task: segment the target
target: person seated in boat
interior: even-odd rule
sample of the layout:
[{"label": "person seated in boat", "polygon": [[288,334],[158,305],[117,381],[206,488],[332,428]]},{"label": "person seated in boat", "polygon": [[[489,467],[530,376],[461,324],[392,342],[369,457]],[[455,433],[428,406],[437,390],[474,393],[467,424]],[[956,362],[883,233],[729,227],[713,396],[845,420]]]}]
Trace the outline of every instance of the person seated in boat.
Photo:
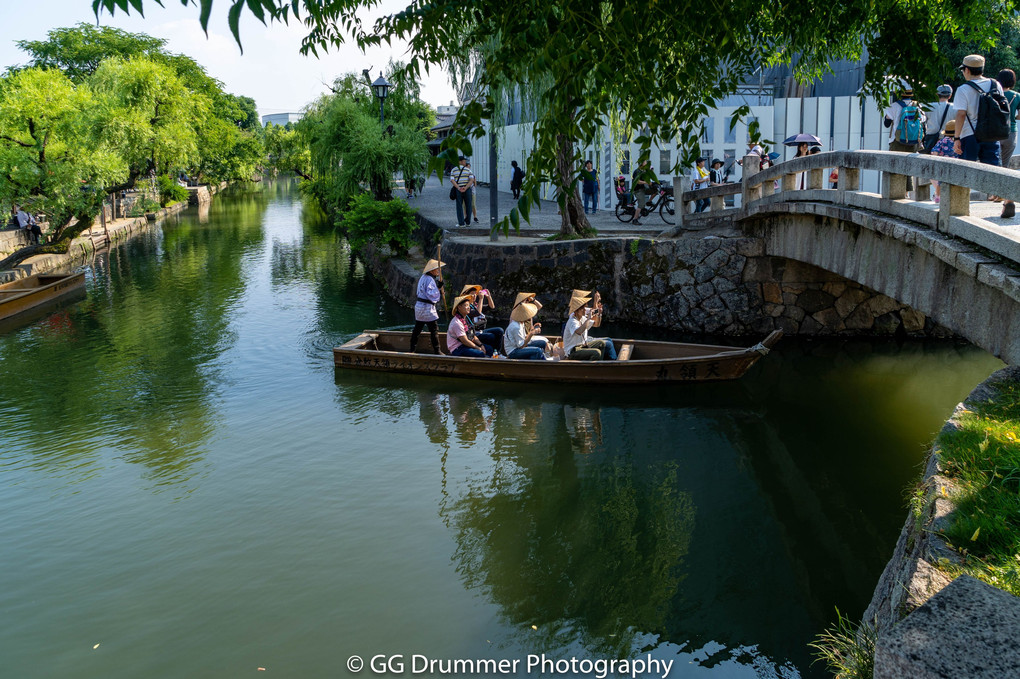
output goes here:
[{"label": "person seated in boat", "polygon": [[411,334],[410,343],[410,352],[416,353],[418,339],[423,328],[428,327],[434,352],[438,355],[442,354],[438,336],[438,315],[435,304],[440,301],[440,292],[443,282],[439,280],[441,267],[446,265],[432,258],[426,264],[421,277],[418,282],[416,292],[417,300],[415,306],[415,324]]},{"label": "person seated in boat", "polygon": [[611,340],[590,338],[587,331],[595,325],[596,318],[600,317],[602,313],[602,305],[596,301],[594,307],[588,307],[589,298],[575,295],[571,299],[569,306],[571,314],[563,330],[563,341],[564,357],[569,360],[615,360],[617,356]]},{"label": "person seated in boat", "polygon": [[502,345],[504,330],[498,327],[487,327],[487,319],[484,312],[487,299],[490,309],[495,309],[491,295],[487,289],[483,289],[481,285],[469,284],[462,289],[461,295],[468,296],[471,305],[467,318],[473,329],[475,337],[494,351],[498,351]]},{"label": "person seated in boat", "polygon": [[450,321],[447,332],[447,346],[450,356],[483,358],[492,356],[493,349],[485,345],[475,337],[467,317],[470,307],[470,300],[468,296],[458,296],[453,303],[454,314]]},{"label": "person seated in boat", "polygon": [[541,307],[533,293],[519,293],[513,309],[510,316],[511,320],[504,335],[504,347],[507,358],[529,360],[546,360],[545,351],[548,341],[536,334],[541,331],[541,323],[533,323],[533,319]]}]

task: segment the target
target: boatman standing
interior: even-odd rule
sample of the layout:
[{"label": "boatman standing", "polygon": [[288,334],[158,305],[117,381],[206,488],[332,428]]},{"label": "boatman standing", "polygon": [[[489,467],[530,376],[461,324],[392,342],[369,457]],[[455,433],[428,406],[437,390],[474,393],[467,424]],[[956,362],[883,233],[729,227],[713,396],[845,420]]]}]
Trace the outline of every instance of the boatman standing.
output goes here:
[{"label": "boatman standing", "polygon": [[432,258],[426,264],[417,285],[415,311],[415,322],[410,341],[410,349],[412,353],[416,352],[418,339],[423,328],[427,326],[429,330],[433,349],[435,354],[442,354],[438,336],[438,314],[435,306],[441,298],[440,288],[444,283],[438,279],[440,274],[440,267],[446,265]]}]

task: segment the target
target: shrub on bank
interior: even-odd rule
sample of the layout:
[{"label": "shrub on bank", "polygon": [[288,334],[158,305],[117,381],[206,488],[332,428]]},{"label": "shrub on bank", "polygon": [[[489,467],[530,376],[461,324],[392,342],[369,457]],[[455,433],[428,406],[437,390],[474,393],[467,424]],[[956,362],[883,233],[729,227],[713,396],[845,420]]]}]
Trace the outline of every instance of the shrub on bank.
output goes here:
[{"label": "shrub on bank", "polygon": [[388,245],[395,255],[405,255],[414,244],[412,235],[417,226],[415,211],[402,200],[376,201],[370,194],[359,194],[350,201],[348,209],[343,213],[340,224],[345,231],[353,248],[360,248],[370,241],[380,245]]},{"label": "shrub on bank", "polygon": [[165,207],[170,204],[188,200],[188,192],[186,188],[178,184],[177,181],[168,175],[161,175],[157,178],[160,198],[160,203],[161,207]]}]

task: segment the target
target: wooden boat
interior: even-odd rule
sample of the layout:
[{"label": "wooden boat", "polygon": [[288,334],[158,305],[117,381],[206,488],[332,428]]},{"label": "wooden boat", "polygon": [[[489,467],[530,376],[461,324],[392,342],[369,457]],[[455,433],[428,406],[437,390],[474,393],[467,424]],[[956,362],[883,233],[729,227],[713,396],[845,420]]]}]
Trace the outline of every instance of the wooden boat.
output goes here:
[{"label": "wooden boat", "polygon": [[[632,384],[712,381],[739,378],[781,338],[782,331],[772,332],[765,340],[751,347],[739,347],[633,340],[614,340],[619,356],[618,361],[541,361],[456,357],[427,353],[411,353],[407,351],[410,341],[410,332],[373,330],[365,332],[333,350],[336,368],[517,381],[542,381],[595,384]],[[445,347],[445,333],[440,333],[440,343]]]},{"label": "wooden boat", "polygon": [[74,274],[38,274],[0,285],[0,319],[4,319],[50,302],[58,298],[84,288],[85,272]]}]

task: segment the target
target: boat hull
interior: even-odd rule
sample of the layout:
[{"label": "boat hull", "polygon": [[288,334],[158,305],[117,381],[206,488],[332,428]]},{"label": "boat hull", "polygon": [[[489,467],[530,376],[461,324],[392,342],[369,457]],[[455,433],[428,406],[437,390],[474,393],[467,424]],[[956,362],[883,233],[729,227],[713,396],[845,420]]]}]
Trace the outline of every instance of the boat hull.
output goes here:
[{"label": "boat hull", "polygon": [[66,275],[58,274],[48,275],[44,274],[36,275],[8,283],[0,286],[0,321],[26,312],[80,290],[84,287],[85,279],[84,271],[79,273]]},{"label": "boat hull", "polygon": [[[777,342],[783,333],[774,332],[760,344],[748,348],[631,340],[614,340],[619,349],[631,344],[631,359],[616,361],[538,361],[457,357],[427,353],[412,353],[398,348],[409,346],[410,332],[368,331],[334,349],[335,368],[510,381],[600,384],[654,384],[726,380],[739,378]],[[445,337],[441,337],[441,344],[445,344]]]}]

